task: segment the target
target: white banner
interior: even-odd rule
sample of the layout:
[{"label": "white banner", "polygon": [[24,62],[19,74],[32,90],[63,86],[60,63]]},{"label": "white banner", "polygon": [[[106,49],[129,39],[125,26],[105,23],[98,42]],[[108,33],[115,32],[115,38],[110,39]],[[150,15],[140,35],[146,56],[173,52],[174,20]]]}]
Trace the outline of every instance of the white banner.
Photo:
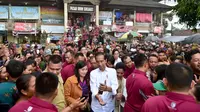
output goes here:
[{"label": "white banner", "polygon": [[0,23],[0,31],[2,31],[6,30],[6,26],[5,23]]},{"label": "white banner", "polygon": [[46,31],[46,33],[59,33],[57,34],[61,33],[64,33],[64,26],[60,26],[46,25],[41,25],[41,32]]}]

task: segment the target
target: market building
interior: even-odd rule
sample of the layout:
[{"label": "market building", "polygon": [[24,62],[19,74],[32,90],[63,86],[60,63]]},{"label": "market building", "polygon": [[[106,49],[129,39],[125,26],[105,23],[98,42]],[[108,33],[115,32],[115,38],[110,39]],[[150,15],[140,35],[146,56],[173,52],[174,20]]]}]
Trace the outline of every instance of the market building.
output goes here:
[{"label": "market building", "polygon": [[163,12],[165,12],[171,9],[169,6],[158,3],[159,0],[145,0],[147,1],[141,0],[111,0],[107,1],[101,2],[100,8],[101,6],[100,15],[100,25],[109,31],[115,31],[118,33],[115,35],[120,35],[121,32],[127,32],[130,30],[135,30],[140,33],[144,35],[148,35],[151,31],[152,32],[156,34],[162,34],[163,24]]},{"label": "market building", "polygon": [[82,28],[85,25],[89,26],[92,23],[96,24],[98,27],[99,23],[99,8],[100,0],[64,0],[64,7],[65,23],[65,29],[67,29],[69,25],[70,26],[74,26],[72,25],[77,24],[79,23]]},{"label": "market building", "polygon": [[64,13],[63,4],[62,0],[19,0],[15,1],[7,0],[1,0],[0,3],[0,35],[2,39],[0,37],[0,41],[2,42],[6,41],[20,43],[31,42],[43,43],[47,36],[44,35],[48,34],[55,35],[55,36],[59,36],[63,35],[64,31]]},{"label": "market building", "polygon": [[2,42],[7,40],[11,42],[23,43],[27,41],[31,42],[44,43],[49,35],[50,36],[62,37],[64,33],[68,31],[70,26],[77,24],[79,24],[80,27],[93,25],[98,26],[104,30],[104,32],[115,32],[115,36],[119,35],[130,30],[137,30],[137,32],[147,35],[148,33],[153,32],[157,34],[162,34],[163,21],[162,17],[162,13],[167,11],[171,9],[171,7],[158,3],[159,0],[150,0],[146,1],[140,0],[39,0],[21,0],[17,1],[5,0],[1,0],[0,5],[0,35],[3,39],[0,39]]}]

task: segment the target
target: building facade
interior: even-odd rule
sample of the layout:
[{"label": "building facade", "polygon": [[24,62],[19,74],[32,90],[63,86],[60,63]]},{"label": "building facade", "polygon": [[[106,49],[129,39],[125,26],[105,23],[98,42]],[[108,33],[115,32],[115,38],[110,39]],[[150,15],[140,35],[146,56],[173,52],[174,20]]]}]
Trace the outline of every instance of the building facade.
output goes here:
[{"label": "building facade", "polygon": [[162,13],[170,10],[170,7],[161,4],[152,0],[150,0],[147,2],[140,0],[78,0],[64,0],[57,8],[53,2],[47,5],[43,4],[43,5],[38,4],[33,0],[33,3],[29,3],[24,5],[17,5],[10,3],[6,5],[0,5],[0,11],[1,9],[0,18],[0,34],[3,38],[3,41],[7,40],[10,42],[18,42],[20,43],[28,41],[30,42],[45,43],[47,36],[55,36],[62,37],[64,33],[68,31],[70,26],[78,23],[81,27],[86,26],[95,25],[100,27],[105,32],[115,32],[115,35],[126,32],[130,30],[135,30],[140,33],[147,34],[151,32],[158,33],[162,33],[162,23],[163,25]]},{"label": "building facade", "polygon": [[163,17],[162,13],[170,10],[171,8],[170,6],[164,5],[157,2],[153,0],[144,1],[142,0],[112,0],[108,1],[99,3],[101,8],[100,13],[100,26],[107,30],[111,29],[111,31],[115,31],[120,33],[123,32],[127,32],[130,30],[134,30],[145,35],[147,35],[152,32],[156,34],[162,34],[163,24]]}]

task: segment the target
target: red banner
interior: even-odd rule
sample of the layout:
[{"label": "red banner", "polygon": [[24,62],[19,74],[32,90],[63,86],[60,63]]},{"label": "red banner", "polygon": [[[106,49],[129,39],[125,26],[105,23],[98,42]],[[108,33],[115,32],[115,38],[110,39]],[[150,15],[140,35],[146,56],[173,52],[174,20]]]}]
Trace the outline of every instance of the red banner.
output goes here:
[{"label": "red banner", "polygon": [[14,27],[14,31],[25,31],[30,32],[34,31],[35,33],[36,29],[36,24],[34,23],[15,23]]},{"label": "red banner", "polygon": [[149,23],[153,22],[152,21],[152,15],[148,13],[136,13],[136,22]]}]

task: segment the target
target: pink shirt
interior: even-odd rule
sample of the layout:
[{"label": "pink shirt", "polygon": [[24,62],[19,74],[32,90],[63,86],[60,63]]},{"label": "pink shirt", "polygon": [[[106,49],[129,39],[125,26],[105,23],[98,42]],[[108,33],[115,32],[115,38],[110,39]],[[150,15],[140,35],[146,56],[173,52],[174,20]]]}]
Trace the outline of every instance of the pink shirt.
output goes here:
[{"label": "pink shirt", "polygon": [[200,112],[200,104],[197,104],[195,100],[192,96],[180,94],[171,92],[167,92],[165,96],[156,96],[148,99],[143,106],[141,112]]},{"label": "pink shirt", "polygon": [[128,77],[126,81],[127,97],[127,101],[125,103],[124,112],[140,112],[142,107],[145,102],[144,98],[142,96],[139,92],[139,90],[143,91],[143,93],[147,96],[154,94],[154,89],[152,84],[148,79],[145,72],[143,72],[139,70],[135,69],[133,73]]},{"label": "pink shirt", "polygon": [[57,108],[52,104],[37,98],[38,97],[34,97],[34,95],[32,98],[27,101],[23,101],[17,104],[10,109],[9,112],[58,112]]}]

